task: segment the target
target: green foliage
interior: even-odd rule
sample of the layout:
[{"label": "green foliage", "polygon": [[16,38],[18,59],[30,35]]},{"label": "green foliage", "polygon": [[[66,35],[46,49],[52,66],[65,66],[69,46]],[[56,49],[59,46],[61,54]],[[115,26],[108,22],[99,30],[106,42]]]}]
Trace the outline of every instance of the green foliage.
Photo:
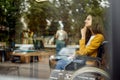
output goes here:
[{"label": "green foliage", "polygon": [[[99,15],[99,16],[103,17],[105,13],[105,9],[104,8],[100,6],[100,1],[102,0],[70,0],[72,1],[66,0],[53,0],[53,2],[37,2],[33,0],[30,0],[30,3],[31,7],[29,9],[29,13],[25,14],[28,16],[26,16],[29,20],[28,19],[28,24],[29,28],[34,29],[36,31],[40,32],[40,34],[44,34],[45,31],[47,35],[51,31],[53,31],[53,35],[54,35],[56,30],[57,30],[58,24],[55,24],[60,20],[62,20],[64,25],[64,29],[71,34],[68,35],[75,36],[80,36],[80,29],[83,27],[85,18],[88,13],[91,13],[95,15]],[[49,27],[47,25],[46,19],[51,20],[52,24]],[[46,29],[46,28],[47,27],[48,27],[47,32]],[[77,35],[76,33],[77,31]]]},{"label": "green foliage", "polygon": [[[0,17],[0,25],[2,25],[8,27],[9,27],[9,33],[11,33],[11,29],[12,31],[15,27],[15,24],[16,20],[19,16],[19,14],[20,6],[19,6],[21,2],[21,0],[1,0],[0,3],[0,14],[1,12]],[[7,36],[2,38],[5,40],[5,41],[8,40],[3,38],[10,38],[8,36],[12,37],[10,36],[14,34],[8,34],[10,35],[6,34],[6,35],[3,33],[0,34],[4,36],[4,35]]]},{"label": "green foliage", "polygon": [[[14,28],[16,25],[16,23],[20,17],[22,14],[25,18],[26,23],[27,22],[29,28],[35,31],[39,32],[40,35],[47,34],[48,34],[49,36],[50,32],[54,31],[53,32],[52,34],[54,35],[57,28],[59,26],[58,23],[59,20],[62,20],[64,25],[64,29],[68,32],[71,37],[75,37],[80,36],[80,30],[83,26],[84,25],[84,21],[86,17],[87,14],[90,13],[103,17],[105,13],[105,8],[104,8],[99,5],[101,0],[70,0],[72,1],[66,0],[53,0],[53,2],[46,1],[44,2],[37,2],[34,0],[30,0],[27,2],[31,5],[30,6],[28,10],[29,11],[24,12],[25,6],[27,5],[21,5],[21,2],[22,4],[24,0],[1,0],[0,3],[0,13],[1,11],[0,18],[0,23],[5,22],[7,23],[9,27]],[[47,24],[46,19],[50,20],[52,24],[49,27]],[[19,24],[20,28],[21,27],[20,25],[22,24]],[[75,41],[78,41],[79,37],[78,39]],[[21,23],[19,22],[17,22],[17,23]],[[20,12],[21,10],[21,14]],[[17,26],[18,28],[18,25]]]},{"label": "green foliage", "polygon": [[49,2],[41,2],[43,3],[36,2],[31,0],[30,3],[31,7],[29,8],[29,12],[31,13],[27,13],[26,16],[29,20],[28,19],[28,24],[29,28],[33,30],[34,31],[40,32],[38,33],[41,35],[45,33],[43,32],[47,32],[47,34],[49,33],[46,31],[45,30],[47,26],[47,24],[46,19],[51,20],[49,19],[56,20],[58,18],[58,14],[57,9],[55,6],[52,6],[54,5]]}]

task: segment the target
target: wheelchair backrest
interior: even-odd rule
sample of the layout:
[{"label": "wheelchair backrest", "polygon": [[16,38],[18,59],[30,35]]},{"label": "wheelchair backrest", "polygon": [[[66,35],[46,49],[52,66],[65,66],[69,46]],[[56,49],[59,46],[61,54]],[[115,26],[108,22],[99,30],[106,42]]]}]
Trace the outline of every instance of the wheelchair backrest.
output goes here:
[{"label": "wheelchair backrest", "polygon": [[97,57],[102,59],[102,58],[106,51],[106,46],[107,48],[108,41],[103,41],[103,42],[98,49],[98,53]]}]

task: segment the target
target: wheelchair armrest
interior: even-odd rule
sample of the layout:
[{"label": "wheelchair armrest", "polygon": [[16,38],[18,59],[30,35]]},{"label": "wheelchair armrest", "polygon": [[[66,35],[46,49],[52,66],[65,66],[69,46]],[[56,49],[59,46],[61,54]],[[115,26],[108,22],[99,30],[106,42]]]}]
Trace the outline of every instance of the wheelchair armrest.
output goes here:
[{"label": "wheelchair armrest", "polygon": [[78,59],[87,61],[91,60],[99,62],[101,62],[102,59],[98,57],[94,57],[86,56],[80,56],[76,57],[76,59],[80,60]]},{"label": "wheelchair armrest", "polygon": [[86,56],[86,58],[84,59],[88,60],[92,60],[101,61],[102,59],[98,57],[94,57]]},{"label": "wheelchair armrest", "polygon": [[86,56],[85,59],[87,61],[96,61],[98,66],[99,66],[100,68],[101,64],[102,59],[98,57],[92,57]]}]

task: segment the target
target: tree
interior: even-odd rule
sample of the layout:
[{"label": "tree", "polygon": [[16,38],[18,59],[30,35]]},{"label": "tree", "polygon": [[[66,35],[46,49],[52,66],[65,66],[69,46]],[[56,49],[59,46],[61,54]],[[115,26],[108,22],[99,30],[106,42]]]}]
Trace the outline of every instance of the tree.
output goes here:
[{"label": "tree", "polygon": [[[44,2],[40,3],[32,0],[29,2],[31,7],[30,7],[28,11],[30,12],[26,14],[26,18],[29,19],[28,22],[28,27],[34,31],[37,31],[39,35],[40,37],[40,35],[44,35],[46,33],[47,21],[45,20],[50,20],[54,21],[57,17],[58,16],[57,13],[58,15],[57,10],[50,2]],[[49,26],[47,29],[49,30]]]},{"label": "tree", "polygon": [[[62,21],[64,25],[64,29],[68,32],[69,36],[70,37],[74,39],[75,38],[77,38],[73,41],[76,43],[78,43],[80,35],[80,30],[83,26],[84,24],[84,20],[86,16],[86,14],[90,13],[95,14],[96,14],[103,17],[105,13],[105,8],[104,8],[101,6],[100,5],[102,0],[54,0],[42,2],[38,2],[31,0],[28,2],[30,3],[30,7],[28,11],[28,12],[25,13],[27,24],[28,22],[28,27],[33,30],[39,32],[37,33],[41,36],[42,35],[54,35],[58,27],[59,27],[58,22],[59,20],[63,20]],[[51,25],[47,26],[47,21],[45,20],[49,20],[51,23]],[[103,0],[105,1],[107,0]]]},{"label": "tree", "polygon": [[[18,20],[19,15],[19,11],[20,9],[19,4],[20,4],[22,0],[14,0],[16,1],[12,0],[1,0],[0,3],[0,14],[1,12],[0,17],[0,24],[1,26],[5,26],[8,31],[9,31],[8,34],[4,35],[7,36],[7,37],[4,38],[7,38],[2,40],[6,41],[7,39],[8,38],[9,38],[9,35],[11,38],[14,34],[15,36],[15,25],[17,18]],[[2,36],[4,33],[1,33]]]}]

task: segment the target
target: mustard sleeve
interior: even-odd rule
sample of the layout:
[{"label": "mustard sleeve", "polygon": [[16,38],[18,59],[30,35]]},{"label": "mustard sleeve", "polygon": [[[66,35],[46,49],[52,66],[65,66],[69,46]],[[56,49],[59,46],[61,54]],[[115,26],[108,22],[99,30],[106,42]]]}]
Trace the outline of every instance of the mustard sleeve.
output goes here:
[{"label": "mustard sleeve", "polygon": [[103,35],[97,35],[91,40],[90,45],[86,46],[85,43],[85,39],[81,39],[79,42],[80,47],[78,51],[77,52],[78,54],[83,55],[89,55],[93,53],[93,52],[97,50],[100,45],[104,40],[104,39]]}]

